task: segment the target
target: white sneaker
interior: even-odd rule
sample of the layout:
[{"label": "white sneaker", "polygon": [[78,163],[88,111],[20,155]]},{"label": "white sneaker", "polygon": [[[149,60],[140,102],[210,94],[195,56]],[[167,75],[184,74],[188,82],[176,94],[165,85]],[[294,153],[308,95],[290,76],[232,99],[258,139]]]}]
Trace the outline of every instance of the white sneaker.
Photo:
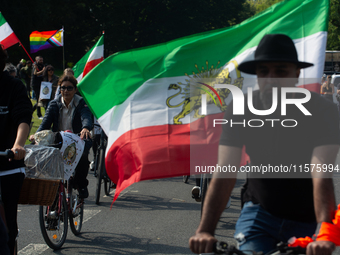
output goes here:
[{"label": "white sneaker", "polygon": [[192,199],[193,197],[196,201],[197,202],[201,202],[200,191],[200,187],[198,186],[194,186],[192,189]]},{"label": "white sneaker", "polygon": [[93,160],[90,164],[90,170],[93,171],[94,169],[94,167],[95,165]]},{"label": "white sneaker", "polygon": [[42,120],[44,118],[42,117],[38,117],[38,119]]}]

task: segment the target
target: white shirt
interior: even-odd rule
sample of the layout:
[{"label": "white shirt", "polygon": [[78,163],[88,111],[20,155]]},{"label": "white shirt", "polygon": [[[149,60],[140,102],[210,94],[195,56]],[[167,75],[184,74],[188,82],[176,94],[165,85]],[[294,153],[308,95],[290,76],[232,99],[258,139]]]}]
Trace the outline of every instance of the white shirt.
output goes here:
[{"label": "white shirt", "polygon": [[72,118],[75,107],[73,103],[74,102],[74,98],[73,97],[67,108],[63,98],[62,96],[61,98],[62,106],[61,113],[59,117],[59,130],[62,131],[69,130],[72,132],[73,132],[72,125]]}]

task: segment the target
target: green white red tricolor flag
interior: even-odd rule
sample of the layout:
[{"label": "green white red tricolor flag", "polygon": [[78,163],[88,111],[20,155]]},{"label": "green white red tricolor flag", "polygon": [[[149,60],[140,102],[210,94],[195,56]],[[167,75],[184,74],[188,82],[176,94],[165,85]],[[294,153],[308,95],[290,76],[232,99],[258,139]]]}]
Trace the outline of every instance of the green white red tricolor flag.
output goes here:
[{"label": "green white red tricolor flag", "polygon": [[[191,156],[196,158],[197,165],[208,157],[216,159],[220,132],[212,128],[212,119],[221,117],[221,113],[209,115],[203,118],[193,118],[194,111],[187,111],[187,102],[195,103],[187,91],[190,80],[202,77],[219,77],[222,83],[236,84],[242,82],[242,78],[255,77],[238,71],[237,66],[243,61],[253,59],[258,43],[265,34],[282,33],[291,37],[295,43],[300,61],[315,63],[313,67],[301,70],[301,78],[321,78],[324,66],[329,8],[329,0],[296,0],[280,2],[262,13],[235,26],[194,35],[150,47],[116,53],[101,63],[79,83],[79,89],[109,138],[106,154],[106,165],[109,176],[117,185],[114,201],[123,189],[135,182],[143,180],[189,174]],[[319,84],[311,84],[309,89],[319,91]],[[247,91],[245,83],[242,91]],[[189,152],[194,148],[195,154]],[[194,140],[196,144],[189,144]]]},{"label": "green white red tricolor flag", "polygon": [[3,16],[1,12],[0,13],[0,45],[1,43],[4,47],[4,49],[5,49],[17,43],[19,43],[19,40]]},{"label": "green white red tricolor flag", "polygon": [[103,34],[95,45],[79,60],[73,68],[74,74],[78,82],[88,73],[98,64],[103,61],[104,57],[104,34]]}]

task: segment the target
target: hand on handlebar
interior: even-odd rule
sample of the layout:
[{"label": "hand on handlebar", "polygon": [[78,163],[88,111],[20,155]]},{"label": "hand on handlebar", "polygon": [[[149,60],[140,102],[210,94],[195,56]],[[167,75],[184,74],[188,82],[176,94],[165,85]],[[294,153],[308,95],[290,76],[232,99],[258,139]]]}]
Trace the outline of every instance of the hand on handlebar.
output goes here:
[{"label": "hand on handlebar", "polygon": [[83,139],[90,139],[91,137],[90,131],[87,129],[85,128],[84,127],[80,133],[80,138]]},{"label": "hand on handlebar", "polygon": [[34,136],[34,134],[32,134],[31,136],[30,134],[29,141],[34,142],[35,141]]},{"label": "hand on handlebar", "polygon": [[313,242],[308,244],[306,254],[309,255],[315,255],[320,254],[327,255],[331,255],[333,251],[334,251],[336,247],[334,243],[329,241],[315,241]]},{"label": "hand on handlebar", "polygon": [[198,233],[190,238],[189,241],[189,246],[192,252],[195,253],[199,254],[202,253],[211,253],[213,250],[213,246],[217,241],[217,239],[209,233],[205,232],[200,232],[202,233]]},{"label": "hand on handlebar", "polygon": [[[16,160],[20,160],[24,158],[25,156],[26,151],[25,150],[23,146],[18,145],[14,145],[12,149],[11,150],[14,154],[14,158],[12,159]],[[10,159],[9,157],[9,161],[12,161],[11,157]]]}]

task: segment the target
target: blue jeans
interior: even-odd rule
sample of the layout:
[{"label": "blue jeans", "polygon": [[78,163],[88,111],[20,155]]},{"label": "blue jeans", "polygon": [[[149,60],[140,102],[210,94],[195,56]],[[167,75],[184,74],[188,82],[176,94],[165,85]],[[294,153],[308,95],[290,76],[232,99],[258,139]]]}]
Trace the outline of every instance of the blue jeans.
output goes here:
[{"label": "blue jeans", "polygon": [[290,237],[301,237],[312,236],[315,232],[318,223],[306,223],[283,219],[272,215],[265,210],[258,204],[254,204],[251,202],[246,202],[241,212],[241,214],[236,224],[235,234],[234,237],[238,243],[239,249],[245,252],[247,250],[252,250],[258,252],[262,251],[262,252],[266,253],[276,248],[276,244],[280,242],[287,242]]}]

